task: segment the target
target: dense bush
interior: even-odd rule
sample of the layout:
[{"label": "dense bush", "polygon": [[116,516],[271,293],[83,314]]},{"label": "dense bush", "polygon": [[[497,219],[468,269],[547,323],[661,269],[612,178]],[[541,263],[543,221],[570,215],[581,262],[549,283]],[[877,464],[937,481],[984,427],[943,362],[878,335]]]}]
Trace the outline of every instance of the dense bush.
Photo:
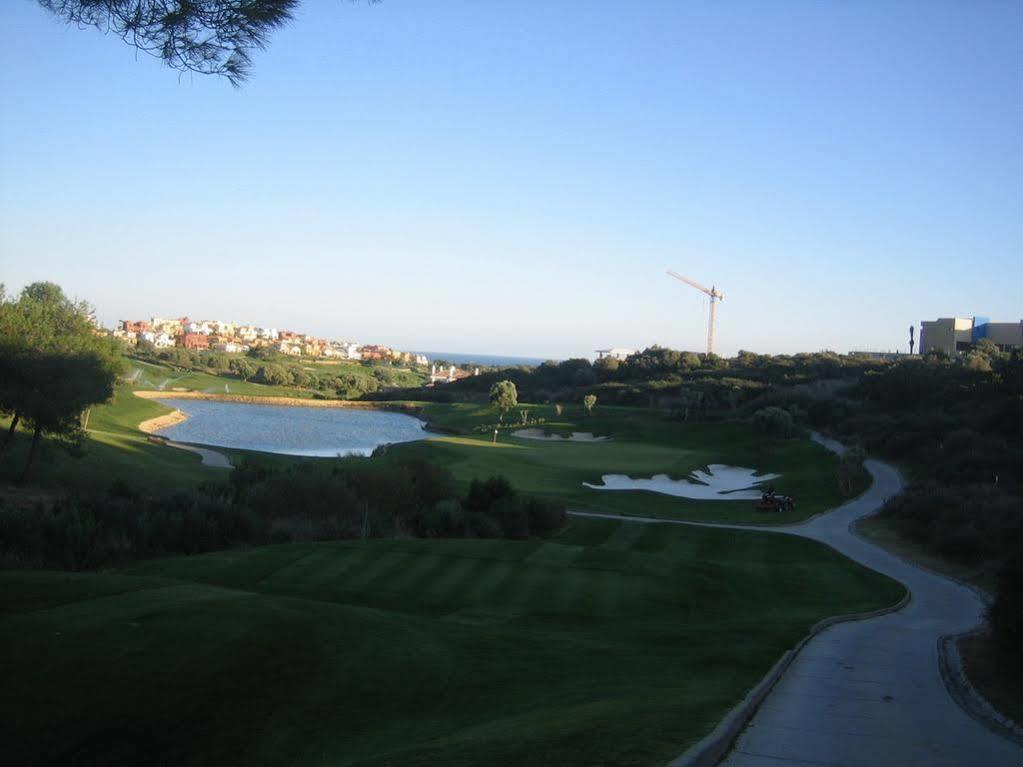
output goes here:
[{"label": "dense bush", "polygon": [[308,463],[286,470],[275,470],[250,462],[235,469],[227,481],[207,483],[194,493],[177,493],[165,498],[143,498],[122,482],[115,483],[103,498],[72,498],[29,509],[0,507],[0,561],[7,566],[52,567],[79,570],[122,564],[140,558],[172,554],[194,554],[241,545],[402,535],[429,537],[505,537],[518,539],[552,534],[565,523],[564,507],[518,494],[501,476],[472,482],[466,499],[458,498],[450,471],[424,461],[316,466]]},{"label": "dense bush", "polygon": [[936,482],[914,484],[886,503],[881,514],[890,520],[895,528],[909,539],[921,542],[952,561],[973,566],[987,562],[1003,562],[1023,538],[1023,513],[1015,496],[997,485],[974,485],[954,487]]},{"label": "dense bush", "polygon": [[1015,549],[999,571],[997,589],[995,598],[988,611],[988,616],[996,650],[1004,668],[1011,674],[1017,677],[1023,676],[1023,609],[1023,541],[1017,541]]},{"label": "dense bush", "polygon": [[772,406],[756,411],[753,415],[753,427],[758,432],[772,436],[790,437],[794,430],[794,420],[792,415],[789,411],[778,407]]}]

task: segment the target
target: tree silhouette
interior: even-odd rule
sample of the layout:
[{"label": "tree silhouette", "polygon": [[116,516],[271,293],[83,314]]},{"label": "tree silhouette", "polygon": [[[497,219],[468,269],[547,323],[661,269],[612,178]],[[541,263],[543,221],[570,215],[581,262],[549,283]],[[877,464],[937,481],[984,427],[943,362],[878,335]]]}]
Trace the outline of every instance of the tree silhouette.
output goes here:
[{"label": "tree silhouette", "polygon": [[38,0],[41,6],[79,28],[94,27],[104,32],[116,34],[125,42],[144,52],[161,59],[170,67],[180,71],[224,76],[236,87],[247,78],[251,65],[251,51],[267,47],[272,32],[291,22],[298,0]]}]

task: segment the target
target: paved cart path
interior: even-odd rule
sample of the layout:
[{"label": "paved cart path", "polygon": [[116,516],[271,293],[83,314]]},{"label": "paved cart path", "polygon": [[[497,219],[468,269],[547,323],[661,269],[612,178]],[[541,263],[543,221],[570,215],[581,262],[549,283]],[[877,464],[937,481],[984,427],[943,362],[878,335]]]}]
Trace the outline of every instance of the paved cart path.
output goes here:
[{"label": "paved cart path", "polygon": [[[951,697],[939,672],[938,647],[940,637],[969,631],[981,622],[985,604],[974,590],[900,559],[851,532],[852,523],[877,511],[886,499],[900,492],[902,481],[895,469],[884,463],[870,459],[865,464],[875,482],[864,495],[834,510],[797,525],[772,527],[721,525],[700,525],[736,529],[763,530],[806,537],[826,543],[856,561],[903,583],[911,592],[911,600],[901,610],[878,617],[834,625],[810,639],[768,695],[722,764],[734,767],[832,766],[837,767],[940,767],[946,765],[977,767],[1023,767],[1023,747],[993,732],[965,712]],[[699,524],[648,518],[620,517],[648,523]],[[831,449],[842,450],[838,444],[819,439]]]},{"label": "paved cart path", "polygon": [[176,442],[166,439],[163,443],[169,446],[198,454],[201,458],[202,465],[218,468],[232,469],[233,465],[225,454],[212,449]]}]

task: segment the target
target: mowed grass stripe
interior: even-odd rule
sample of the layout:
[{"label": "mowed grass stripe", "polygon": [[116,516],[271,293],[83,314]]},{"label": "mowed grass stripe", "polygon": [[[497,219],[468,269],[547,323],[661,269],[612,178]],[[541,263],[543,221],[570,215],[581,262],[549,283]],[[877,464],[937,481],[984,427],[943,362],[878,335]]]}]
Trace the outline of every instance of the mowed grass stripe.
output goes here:
[{"label": "mowed grass stripe", "polygon": [[556,612],[580,612],[579,598],[589,577],[589,572],[576,568],[566,568],[562,570],[549,571],[549,576],[533,600],[540,609]]},{"label": "mowed grass stripe", "polygon": [[628,523],[620,523],[617,528],[608,537],[601,545],[602,548],[627,550],[633,548],[636,541],[644,534],[644,524]]},{"label": "mowed grass stripe", "polygon": [[404,554],[373,546],[367,553],[366,562],[364,566],[358,569],[353,569],[347,577],[345,587],[353,590],[362,589],[380,576],[390,572],[399,572],[404,558]]},{"label": "mowed grass stripe", "polygon": [[448,560],[447,567],[432,580],[421,584],[418,592],[421,597],[430,601],[445,604],[461,602],[458,598],[458,593],[464,593],[464,588],[459,592],[455,589],[460,585],[464,585],[472,574],[489,568],[491,563],[486,560],[480,560],[465,558],[453,558]]},{"label": "mowed grass stripe", "polygon": [[584,549],[582,546],[548,542],[542,545],[525,560],[531,565],[566,566],[571,565]]},{"label": "mowed grass stripe", "polygon": [[499,561],[494,561],[488,569],[481,573],[476,582],[469,587],[466,593],[466,601],[471,604],[492,603],[499,603],[498,595],[510,587],[509,582],[519,578],[522,565]]},{"label": "mowed grass stripe", "polygon": [[293,591],[299,591],[308,586],[317,586],[327,584],[343,584],[348,572],[364,567],[370,554],[363,548],[338,547],[334,546],[319,546],[308,555],[275,572],[269,577],[254,585],[257,588],[264,587],[269,591],[281,586]]},{"label": "mowed grass stripe", "polygon": [[388,579],[379,579],[376,585],[378,589],[393,595],[400,595],[413,592],[417,584],[428,582],[439,576],[447,566],[448,558],[430,554],[424,552],[401,570],[390,573]]}]

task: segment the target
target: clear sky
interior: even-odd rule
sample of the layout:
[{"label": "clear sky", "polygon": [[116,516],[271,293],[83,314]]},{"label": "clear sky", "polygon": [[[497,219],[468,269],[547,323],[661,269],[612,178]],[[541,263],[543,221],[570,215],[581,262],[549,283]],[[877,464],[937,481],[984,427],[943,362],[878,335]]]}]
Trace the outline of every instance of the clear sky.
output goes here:
[{"label": "clear sky", "polygon": [[180,75],[107,35],[66,27],[31,0],[0,2],[0,278],[10,290],[44,278],[95,304],[103,321],[175,314],[245,321],[406,348],[560,357],[589,355],[599,347],[662,345],[703,350],[707,307],[704,295],[664,275],[671,268],[727,294],[718,314],[718,351],[778,352],[905,347],[908,325],[939,316],[982,314],[1005,322],[1023,319],[1023,2],[1006,2],[765,2],[392,0],[373,5],[305,0],[295,21],[256,56],[251,80],[237,91],[222,79]]}]

